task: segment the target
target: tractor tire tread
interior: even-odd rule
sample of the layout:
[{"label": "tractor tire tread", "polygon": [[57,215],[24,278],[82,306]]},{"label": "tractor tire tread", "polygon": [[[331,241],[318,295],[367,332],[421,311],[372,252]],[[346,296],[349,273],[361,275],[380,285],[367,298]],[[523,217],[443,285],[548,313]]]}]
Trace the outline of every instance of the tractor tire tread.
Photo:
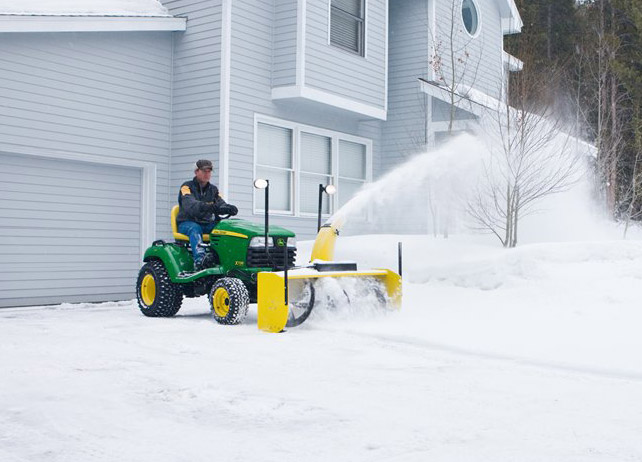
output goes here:
[{"label": "tractor tire tread", "polygon": [[[240,279],[231,277],[225,277],[216,281],[212,287],[209,295],[209,299],[212,316],[217,323],[225,325],[236,325],[241,323],[247,315],[249,307],[250,299],[248,291],[245,285]],[[228,293],[230,301],[228,314],[224,317],[217,315],[213,307],[213,295],[218,287],[223,287]]]},{"label": "tractor tire tread", "polygon": [[[172,317],[176,315],[180,309],[182,304],[183,296],[182,290],[178,284],[172,282],[164,265],[161,260],[152,260],[143,265],[139,273],[136,290],[138,303],[140,309],[143,314],[148,317]],[[147,306],[142,300],[140,288],[142,279],[147,274],[152,274],[156,284],[156,298],[151,306]]]}]

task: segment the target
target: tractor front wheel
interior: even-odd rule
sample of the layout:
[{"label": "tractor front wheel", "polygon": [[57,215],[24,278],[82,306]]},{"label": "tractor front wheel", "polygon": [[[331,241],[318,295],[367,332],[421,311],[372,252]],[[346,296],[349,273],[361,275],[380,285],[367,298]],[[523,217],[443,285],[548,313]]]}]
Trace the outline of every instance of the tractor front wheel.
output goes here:
[{"label": "tractor front wheel", "polygon": [[166,269],[161,261],[154,260],[144,264],[139,273],[136,289],[138,304],[141,311],[145,316],[152,317],[173,317],[179,310],[182,303],[183,294],[178,284],[172,283]]},{"label": "tractor front wheel", "polygon": [[212,316],[217,323],[227,325],[233,325],[241,323],[247,314],[249,305],[249,294],[247,289],[241,280],[237,278],[226,277],[215,282],[210,292],[209,298]]}]

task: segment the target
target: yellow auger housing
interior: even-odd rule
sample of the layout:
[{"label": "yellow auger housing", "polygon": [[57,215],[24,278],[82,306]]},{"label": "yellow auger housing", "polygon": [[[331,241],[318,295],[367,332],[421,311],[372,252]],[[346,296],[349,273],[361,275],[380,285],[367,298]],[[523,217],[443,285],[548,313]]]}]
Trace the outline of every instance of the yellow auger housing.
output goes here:
[{"label": "yellow auger housing", "polygon": [[[391,309],[401,308],[402,292],[401,275],[387,269],[357,270],[354,263],[333,263],[335,243],[342,222],[334,222],[321,227],[314,243],[311,258],[312,266],[287,271],[287,292],[286,287],[286,272],[262,272],[258,274],[258,328],[267,332],[281,332],[287,327],[292,327],[301,323],[308,317],[315,303],[315,288],[319,285],[318,280],[322,278],[368,278],[379,283],[375,290],[385,293],[385,306]],[[304,303],[303,313],[297,318],[292,316],[296,303]]]}]

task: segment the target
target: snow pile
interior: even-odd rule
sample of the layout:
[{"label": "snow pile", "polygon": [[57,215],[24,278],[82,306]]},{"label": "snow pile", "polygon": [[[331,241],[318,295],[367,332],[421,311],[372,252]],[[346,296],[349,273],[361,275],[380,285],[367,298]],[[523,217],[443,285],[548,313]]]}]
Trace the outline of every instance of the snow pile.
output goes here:
[{"label": "snow pile", "polygon": [[170,16],[167,9],[157,0],[0,0],[0,15],[23,15],[68,16],[135,16],[166,17]]}]

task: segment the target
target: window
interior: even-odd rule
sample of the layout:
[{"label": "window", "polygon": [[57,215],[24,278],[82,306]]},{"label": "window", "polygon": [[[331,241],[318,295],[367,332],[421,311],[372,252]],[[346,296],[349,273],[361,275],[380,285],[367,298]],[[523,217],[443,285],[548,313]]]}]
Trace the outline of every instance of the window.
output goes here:
[{"label": "window", "polygon": [[331,44],[364,57],[365,28],[364,26],[365,10],[365,0],[331,0],[330,39]]},{"label": "window", "polygon": [[[324,136],[303,132],[301,134],[301,159],[300,188],[301,192],[300,211],[304,213],[317,213],[318,209],[318,196],[319,184],[327,185],[332,183],[331,144],[331,138]],[[322,213],[330,214],[330,201],[324,198]]]},{"label": "window", "polygon": [[462,18],[466,29],[468,33],[472,36],[476,34],[479,26],[479,21],[478,12],[473,0],[463,0],[462,5]]},{"label": "window", "polygon": [[357,191],[366,181],[366,145],[340,140],[339,143],[339,181],[337,191],[340,207],[344,205]]},{"label": "window", "polygon": [[[293,172],[293,134],[291,129],[276,126],[262,123],[258,123],[258,138],[257,155],[256,178],[270,178],[270,209],[275,211],[292,212],[292,194]],[[257,195],[263,196],[263,191],[255,189],[255,203],[262,204],[262,200],[257,201]]]},{"label": "window", "polygon": [[[270,180],[270,208],[271,212],[300,216],[316,216],[318,211],[319,184],[333,184],[337,186],[337,194],[330,196],[323,194],[322,214],[328,216],[351,198],[359,188],[371,178],[370,170],[371,142],[365,139],[317,128],[261,116],[257,117],[256,134],[255,178],[265,178]],[[254,189],[254,212],[263,213],[264,191]]]}]

